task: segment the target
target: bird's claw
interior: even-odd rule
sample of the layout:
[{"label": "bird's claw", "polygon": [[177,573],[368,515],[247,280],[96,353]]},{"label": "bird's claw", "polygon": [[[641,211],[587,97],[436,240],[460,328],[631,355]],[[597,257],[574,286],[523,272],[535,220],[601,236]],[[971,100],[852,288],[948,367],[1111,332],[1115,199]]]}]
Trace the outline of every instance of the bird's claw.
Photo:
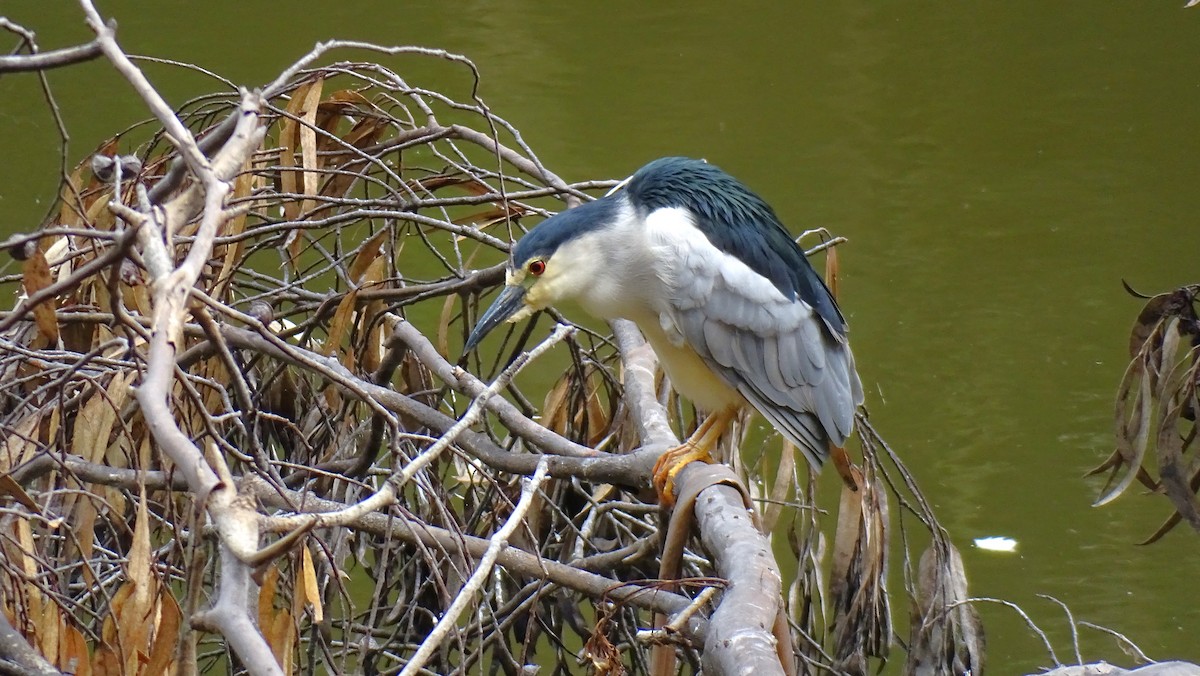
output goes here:
[{"label": "bird's claw", "polygon": [[660,506],[669,507],[675,504],[674,478],[683,467],[694,461],[710,463],[714,460],[708,451],[689,441],[678,446],[668,449],[661,454],[655,464],[652,474],[652,481],[658,495]]}]

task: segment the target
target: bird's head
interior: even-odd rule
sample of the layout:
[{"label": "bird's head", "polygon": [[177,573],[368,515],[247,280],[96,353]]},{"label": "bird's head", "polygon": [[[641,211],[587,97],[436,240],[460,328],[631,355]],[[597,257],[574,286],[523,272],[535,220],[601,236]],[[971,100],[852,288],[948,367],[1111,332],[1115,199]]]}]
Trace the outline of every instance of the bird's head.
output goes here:
[{"label": "bird's head", "polygon": [[465,346],[466,351],[472,351],[488,333],[501,324],[517,322],[536,312],[566,300],[578,299],[593,291],[604,265],[604,250],[613,240],[604,234],[618,225],[622,218],[623,202],[617,194],[557,214],[530,230],[514,247],[506,272],[506,284],[499,295],[479,319]]}]

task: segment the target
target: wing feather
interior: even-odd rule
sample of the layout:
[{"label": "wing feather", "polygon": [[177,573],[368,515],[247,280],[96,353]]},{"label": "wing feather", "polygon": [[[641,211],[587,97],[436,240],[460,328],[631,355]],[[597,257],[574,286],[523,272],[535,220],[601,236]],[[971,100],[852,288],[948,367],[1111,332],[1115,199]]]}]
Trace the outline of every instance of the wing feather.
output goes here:
[{"label": "wing feather", "polygon": [[670,299],[660,311],[663,325],[674,326],[685,341],[714,370],[786,436],[799,446],[815,467],[826,457],[828,441],[841,446],[852,431],[854,411],[862,401],[862,390],[848,343],[830,331],[825,320],[798,296],[788,299],[767,279],[754,273],[742,262],[709,245],[708,241],[676,237],[664,238],[661,245],[684,270],[670,279]]},{"label": "wing feather", "polygon": [[782,341],[774,337],[761,340],[764,350],[764,371],[772,387],[778,392],[788,392],[791,388],[785,381],[783,367],[781,363],[779,347],[781,342],[787,342],[786,338]]},{"label": "wing feather", "polygon": [[725,328],[724,324],[718,321],[705,321],[701,312],[696,311],[697,319],[696,323],[700,326],[704,337],[704,341],[712,360],[724,367],[732,367],[734,363],[734,354],[733,350],[735,338],[733,334]]}]

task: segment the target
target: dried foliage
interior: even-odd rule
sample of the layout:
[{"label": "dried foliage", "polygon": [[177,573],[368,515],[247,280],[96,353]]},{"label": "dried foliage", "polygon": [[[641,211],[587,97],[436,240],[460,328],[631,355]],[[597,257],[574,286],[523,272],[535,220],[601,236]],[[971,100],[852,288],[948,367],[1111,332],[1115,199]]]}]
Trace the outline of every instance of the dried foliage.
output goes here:
[{"label": "dried foliage", "polygon": [[[215,669],[258,673],[455,671],[649,673],[653,644],[667,642],[686,671],[698,668],[709,622],[744,621],[750,615],[725,603],[722,551],[705,551],[678,534],[678,582],[658,581],[661,518],[647,478],[658,452],[649,405],[680,431],[694,418],[660,380],[639,385],[650,399],[634,401],[632,362],[645,356],[632,341],[559,325],[547,339],[544,321],[516,328],[466,361],[457,356],[482,294],[503,279],[502,260],[524,221],[582,201],[616,181],[567,184],[543,166],[516,129],[483,105],[475,66],[462,57],[424,49],[333,43],[320,46],[259,93],[225,91],[165,111],[150,86],[122,69],[158,119],[114,137],[65,178],[58,205],[42,227],[5,243],[16,260],[0,282],[19,299],[0,321],[0,643],[9,624],[51,665],[78,674],[153,674]],[[962,565],[903,464],[861,415],[864,461],[844,493],[832,547],[812,500],[814,481],[791,447],[747,459],[747,482],[711,517],[696,509],[700,528],[724,518],[734,540],[750,534],[767,560],[772,552],[740,506],[745,499],[759,507],[761,531],[788,537],[797,574],[775,586],[777,666],[865,674],[893,643],[888,578],[894,525],[914,521],[938,553],[916,578],[907,528],[900,528],[906,588],[920,632],[945,631],[912,644],[971,654],[946,666],[980,663],[954,622],[970,624]],[[323,54],[343,46],[373,49],[393,66],[364,61],[313,65]],[[130,66],[97,16],[89,16],[100,48],[119,70]],[[408,81],[395,65],[442,74],[435,89]],[[714,478],[696,493],[741,482]],[[670,622],[649,632],[655,611]],[[744,447],[745,427],[726,443]],[[725,649],[708,645],[705,664]]]},{"label": "dried foliage", "polygon": [[[1119,497],[1136,480],[1150,490],[1167,496],[1176,511],[1145,542],[1155,542],[1183,520],[1200,532],[1200,505],[1195,494],[1200,487],[1200,462],[1197,458],[1197,414],[1200,410],[1200,323],[1197,313],[1197,298],[1200,293],[1200,285],[1190,285],[1149,298],[1134,324],[1129,343],[1130,361],[1118,391],[1115,410],[1116,449],[1106,461],[1091,471],[1092,475],[1109,472],[1109,487],[1095,504],[1103,505]],[[1135,296],[1146,298],[1126,287]]]}]

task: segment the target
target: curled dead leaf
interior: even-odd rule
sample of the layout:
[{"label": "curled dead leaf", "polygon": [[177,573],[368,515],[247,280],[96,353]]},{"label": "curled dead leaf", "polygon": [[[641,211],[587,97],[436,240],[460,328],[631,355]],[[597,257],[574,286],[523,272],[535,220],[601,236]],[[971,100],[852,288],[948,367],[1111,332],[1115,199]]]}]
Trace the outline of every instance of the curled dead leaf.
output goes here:
[{"label": "curled dead leaf", "polygon": [[[45,256],[41,250],[35,248],[23,263],[23,283],[26,294],[31,296],[49,287],[53,282],[49,265]],[[44,346],[55,347],[59,341],[59,330],[56,313],[57,309],[57,300],[51,297],[33,306],[32,310],[39,335],[44,342]]]},{"label": "curled dead leaf", "polygon": [[890,604],[887,589],[890,530],[888,519],[887,495],[877,479],[864,474],[856,468],[851,468],[858,489],[843,485],[833,549],[830,590],[835,614],[833,626],[835,666],[851,673],[867,673],[868,657],[886,657],[889,651],[891,636]]}]

